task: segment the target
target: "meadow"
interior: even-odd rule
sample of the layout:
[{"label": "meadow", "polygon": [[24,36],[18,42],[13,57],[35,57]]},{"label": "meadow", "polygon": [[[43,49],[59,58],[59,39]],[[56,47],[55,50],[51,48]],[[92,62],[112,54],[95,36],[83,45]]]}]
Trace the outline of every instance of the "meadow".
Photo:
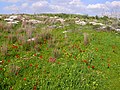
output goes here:
[{"label": "meadow", "polygon": [[[49,28],[48,25],[51,26],[51,24],[38,24],[33,27],[29,25],[24,28],[21,25],[21,21],[19,24],[11,26],[6,25],[2,19],[0,22],[0,44],[1,48],[0,57],[0,90],[119,90],[120,86],[120,33],[115,31],[110,31],[96,30],[95,26],[88,24],[84,26],[78,25],[71,21],[65,22],[68,24],[63,27],[60,23],[56,23],[54,28]],[[36,40],[31,40],[32,37]],[[103,21],[101,18],[100,20],[102,23]],[[67,31],[64,33],[62,32]]]}]

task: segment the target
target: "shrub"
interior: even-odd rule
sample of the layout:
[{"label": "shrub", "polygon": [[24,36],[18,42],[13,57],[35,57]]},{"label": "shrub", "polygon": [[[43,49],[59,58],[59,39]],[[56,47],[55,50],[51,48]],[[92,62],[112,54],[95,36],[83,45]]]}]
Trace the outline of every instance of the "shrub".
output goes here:
[{"label": "shrub", "polygon": [[59,58],[61,55],[59,50],[58,49],[54,49],[52,53],[54,54],[52,55],[56,58]]},{"label": "shrub", "polygon": [[84,33],[83,36],[84,34],[84,44],[85,46],[89,44],[88,35],[88,33]]},{"label": "shrub", "polygon": [[1,51],[2,55],[6,55],[8,50],[6,43],[5,45],[4,43],[1,47]]}]

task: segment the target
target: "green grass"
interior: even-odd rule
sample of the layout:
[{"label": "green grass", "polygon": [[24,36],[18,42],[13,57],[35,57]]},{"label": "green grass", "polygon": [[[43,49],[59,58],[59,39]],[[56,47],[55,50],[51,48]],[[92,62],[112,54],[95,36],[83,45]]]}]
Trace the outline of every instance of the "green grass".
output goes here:
[{"label": "green grass", "polygon": [[[7,46],[8,50],[6,55],[2,55],[2,52],[0,55],[0,60],[3,61],[0,66],[0,89],[3,90],[8,90],[11,88],[14,90],[30,90],[34,88],[34,90],[119,90],[120,86],[119,87],[120,79],[120,60],[119,62],[120,56],[120,34],[116,34],[116,32],[105,32],[101,31],[99,32],[93,29],[93,27],[89,25],[80,27],[74,24],[60,29],[54,29],[49,33],[52,34],[52,41],[48,39],[44,41],[44,39],[40,39],[42,43],[40,44],[31,43],[29,44],[25,43],[25,45],[19,45],[21,44],[17,42],[19,41],[12,42],[8,42],[9,38],[4,38],[4,36],[7,36],[11,33],[9,33],[2,31],[1,32],[3,36],[0,39],[1,42],[0,45],[4,45],[4,42]],[[42,27],[45,27],[45,25],[41,25],[36,28],[37,31],[33,31],[33,36],[36,36],[36,34],[40,34],[43,32]],[[86,46],[84,46],[83,39],[84,39],[83,34],[84,33],[88,33],[89,35],[89,44]],[[70,30],[72,31],[67,33],[68,38],[64,38],[64,34],[62,32],[65,30]],[[20,28],[21,27],[18,26],[14,27],[15,32],[13,32],[13,35],[17,35],[15,33],[18,28]],[[38,50],[34,49],[36,45],[40,49]],[[50,61],[51,56],[56,61]],[[19,67],[20,69],[16,68],[14,67]],[[22,34],[25,35],[25,32]],[[14,47],[17,46],[16,48]]]}]

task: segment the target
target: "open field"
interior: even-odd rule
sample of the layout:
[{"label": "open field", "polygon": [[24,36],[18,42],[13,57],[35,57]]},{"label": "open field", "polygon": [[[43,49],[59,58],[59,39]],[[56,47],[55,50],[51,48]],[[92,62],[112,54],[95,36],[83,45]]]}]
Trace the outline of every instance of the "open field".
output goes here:
[{"label": "open field", "polygon": [[[0,90],[59,90],[120,90],[120,33],[116,28],[115,19],[106,17],[101,18],[97,17],[93,17],[78,15],[72,15],[60,14],[56,15],[52,14],[46,14],[41,16],[39,15],[23,15],[16,19],[17,23],[8,23],[4,19],[10,16],[2,16],[0,23],[0,44],[1,48],[0,57]],[[118,21],[117,27],[119,27],[119,23]],[[112,24],[114,26],[111,29]],[[103,30],[102,26],[105,27]]]}]

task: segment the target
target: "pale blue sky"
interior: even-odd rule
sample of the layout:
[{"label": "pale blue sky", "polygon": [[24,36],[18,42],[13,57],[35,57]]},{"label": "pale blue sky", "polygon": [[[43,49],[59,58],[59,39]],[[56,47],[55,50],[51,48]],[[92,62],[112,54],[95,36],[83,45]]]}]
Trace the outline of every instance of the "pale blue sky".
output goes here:
[{"label": "pale blue sky", "polygon": [[110,13],[114,11],[115,12],[120,13],[120,0],[0,0],[0,14],[15,13],[72,13],[83,14],[96,15],[100,15],[102,13]]}]

